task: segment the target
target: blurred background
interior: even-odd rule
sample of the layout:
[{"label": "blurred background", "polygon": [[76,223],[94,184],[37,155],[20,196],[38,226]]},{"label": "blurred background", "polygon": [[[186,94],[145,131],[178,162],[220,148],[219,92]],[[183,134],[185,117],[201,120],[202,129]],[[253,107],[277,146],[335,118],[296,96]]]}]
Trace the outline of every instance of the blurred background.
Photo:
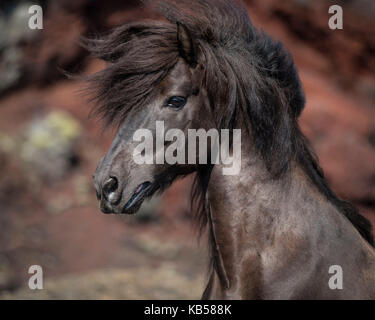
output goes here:
[{"label": "blurred background", "polygon": [[[128,21],[155,16],[141,7],[138,1],[126,0],[122,1],[106,0],[13,1],[1,0],[0,5],[0,299],[38,298],[67,299],[71,298],[120,299],[170,299],[199,298],[206,283],[207,250],[204,236],[199,243],[189,210],[190,178],[178,181],[162,196],[144,204],[140,212],[134,216],[103,215],[99,210],[91,178],[98,161],[109,148],[114,132],[101,132],[101,123],[88,117],[90,106],[81,90],[85,84],[77,80],[67,80],[60,70],[76,73],[90,74],[103,68],[103,63],[90,57],[78,44],[80,37],[103,32]],[[332,188],[342,197],[351,200],[375,225],[375,19],[375,2],[371,0],[291,0],[287,1],[265,0],[250,0],[246,2],[254,24],[283,42],[294,56],[306,92],[307,104],[300,121],[303,130],[313,144]],[[28,287],[28,267],[35,264],[42,266],[44,273],[44,290],[31,291]],[[328,7],[333,4],[341,5],[344,11],[344,30],[329,30],[328,25]],[[29,8],[32,4],[41,4],[44,15],[44,30],[28,30]]]}]

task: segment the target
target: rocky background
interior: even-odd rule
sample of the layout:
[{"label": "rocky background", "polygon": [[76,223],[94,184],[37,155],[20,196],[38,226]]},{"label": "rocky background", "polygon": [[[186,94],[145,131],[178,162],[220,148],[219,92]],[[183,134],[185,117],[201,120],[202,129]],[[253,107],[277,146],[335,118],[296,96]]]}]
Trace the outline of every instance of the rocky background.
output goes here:
[{"label": "rocky background", "polygon": [[[55,299],[78,298],[140,298],[199,298],[206,281],[207,252],[204,237],[199,244],[189,213],[189,193],[191,179],[179,181],[161,197],[145,204],[139,214],[131,217],[102,215],[98,208],[91,177],[99,159],[109,147],[114,132],[101,133],[101,124],[88,116],[90,106],[81,90],[85,85],[79,81],[66,79],[61,70],[76,73],[92,73],[103,67],[102,63],[89,57],[78,44],[81,35],[94,35],[124,22],[154,15],[139,7],[138,1],[82,0],[39,1],[44,11],[44,30],[28,30],[28,8],[37,2],[2,0],[0,4],[0,299],[17,298],[51,298]],[[306,93],[307,105],[301,117],[301,126],[316,150],[331,186],[341,197],[352,200],[375,225],[375,19],[375,3],[371,0],[339,1],[313,0],[248,0],[247,4],[254,24],[284,42],[294,56]],[[29,265],[40,264],[44,271],[44,291],[30,291],[27,286]],[[328,6],[338,4],[344,8],[344,30],[329,30],[328,25]]]}]

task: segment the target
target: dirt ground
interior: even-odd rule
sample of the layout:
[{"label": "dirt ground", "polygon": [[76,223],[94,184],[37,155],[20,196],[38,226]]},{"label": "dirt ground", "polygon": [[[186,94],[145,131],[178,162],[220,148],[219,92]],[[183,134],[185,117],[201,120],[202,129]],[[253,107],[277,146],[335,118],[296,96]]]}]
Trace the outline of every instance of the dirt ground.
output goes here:
[{"label": "dirt ground", "polygon": [[125,233],[121,240],[122,245],[110,248],[117,251],[109,255],[109,260],[105,261],[104,265],[95,270],[85,272],[71,273],[61,276],[50,276],[45,274],[44,290],[31,290],[25,285],[13,292],[6,292],[0,295],[0,299],[200,299],[204,289],[206,264],[204,262],[206,258],[206,250],[200,250],[194,245],[169,240],[159,241],[155,235],[142,236],[135,234]]}]

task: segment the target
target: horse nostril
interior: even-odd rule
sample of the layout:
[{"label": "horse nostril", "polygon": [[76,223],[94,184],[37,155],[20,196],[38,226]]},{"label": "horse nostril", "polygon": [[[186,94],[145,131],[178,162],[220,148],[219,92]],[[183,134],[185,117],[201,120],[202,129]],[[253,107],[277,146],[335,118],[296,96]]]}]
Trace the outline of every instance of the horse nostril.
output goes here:
[{"label": "horse nostril", "polygon": [[110,177],[105,183],[103,186],[102,191],[103,189],[103,194],[107,197],[112,193],[113,193],[117,190],[118,186],[118,182],[117,178],[113,177]]}]

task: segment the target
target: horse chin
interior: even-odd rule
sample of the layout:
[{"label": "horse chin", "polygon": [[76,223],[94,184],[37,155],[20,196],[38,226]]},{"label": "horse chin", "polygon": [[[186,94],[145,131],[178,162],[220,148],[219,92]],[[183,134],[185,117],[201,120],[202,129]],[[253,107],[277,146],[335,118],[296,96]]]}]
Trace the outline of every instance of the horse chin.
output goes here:
[{"label": "horse chin", "polygon": [[142,183],[137,187],[132,195],[128,201],[123,207],[121,211],[122,214],[135,214],[140,208],[144,200],[152,195],[155,191],[151,182],[147,181]]}]

